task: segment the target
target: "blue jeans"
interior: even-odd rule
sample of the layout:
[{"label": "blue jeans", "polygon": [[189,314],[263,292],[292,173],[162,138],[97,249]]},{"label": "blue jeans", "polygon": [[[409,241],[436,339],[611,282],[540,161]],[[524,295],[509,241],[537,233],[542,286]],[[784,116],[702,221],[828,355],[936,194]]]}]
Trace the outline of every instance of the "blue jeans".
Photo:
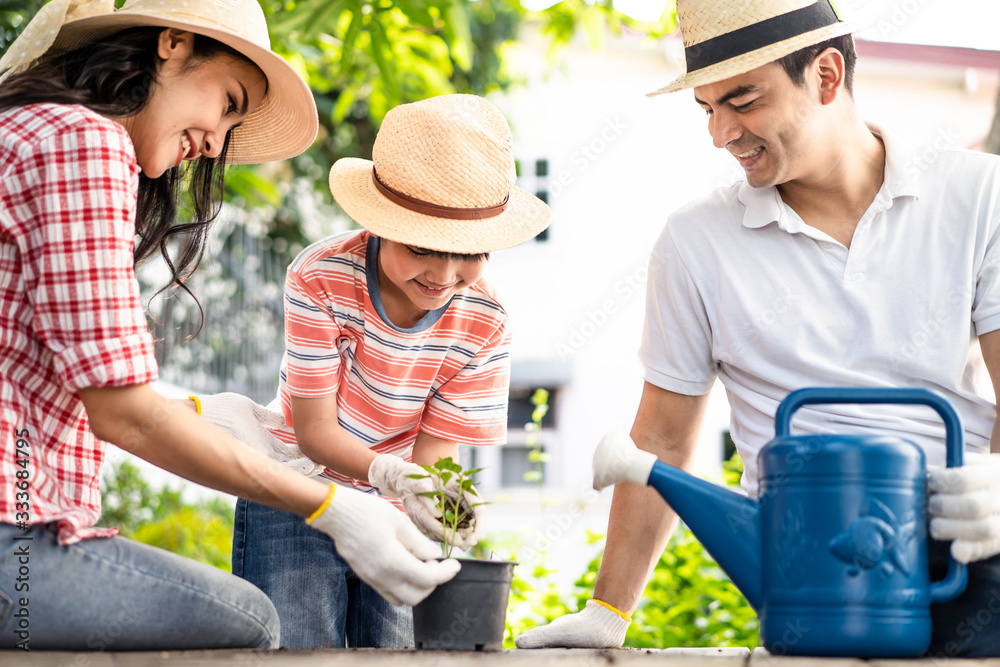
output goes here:
[{"label": "blue jeans", "polygon": [[304,519],[294,514],[241,499],[237,501],[233,551],[233,573],[256,585],[268,595],[276,607],[282,628],[281,648],[342,648],[346,647],[393,648],[413,646],[412,609],[406,606],[394,607],[369,586],[360,580],[337,552],[333,539],[309,526]]},{"label": "blue jeans", "polygon": [[38,524],[25,531],[8,524],[0,524],[0,648],[14,648],[25,639],[19,648],[75,651],[168,650],[223,648],[276,648],[279,640],[278,616],[266,595],[246,582],[215,568],[123,537],[89,539],[69,546],[59,546],[55,524]]},{"label": "blue jeans", "polygon": [[[965,658],[1000,657],[1000,555],[986,560],[970,563],[968,567],[969,579],[965,591],[953,601],[932,606],[933,635],[931,647],[928,652],[928,657],[960,657]],[[947,550],[950,544],[931,540],[929,544],[929,559],[931,580],[943,579],[947,566]]]}]

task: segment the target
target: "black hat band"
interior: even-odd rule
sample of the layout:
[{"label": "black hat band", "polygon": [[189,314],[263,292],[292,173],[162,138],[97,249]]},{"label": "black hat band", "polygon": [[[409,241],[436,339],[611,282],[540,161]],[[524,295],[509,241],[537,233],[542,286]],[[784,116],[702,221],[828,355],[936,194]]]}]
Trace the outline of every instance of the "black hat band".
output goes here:
[{"label": "black hat band", "polygon": [[820,0],[809,6],[776,16],[687,47],[685,53],[688,74],[729,59],[811,31],[839,23],[840,19],[829,0]]}]

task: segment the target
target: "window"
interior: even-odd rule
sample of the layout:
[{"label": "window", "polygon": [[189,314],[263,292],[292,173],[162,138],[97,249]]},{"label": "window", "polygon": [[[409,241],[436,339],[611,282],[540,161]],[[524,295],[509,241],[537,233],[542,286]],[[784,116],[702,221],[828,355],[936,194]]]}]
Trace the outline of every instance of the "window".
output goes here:
[{"label": "window", "polygon": [[[523,174],[521,161],[516,159],[515,164],[519,187],[530,192],[534,192],[535,196],[546,204],[550,204],[550,194],[548,182],[549,170],[549,163],[547,158],[539,158],[535,160],[530,174]],[[547,228],[534,237],[534,241],[543,242],[549,239],[549,228]]]},{"label": "window", "polygon": [[722,461],[727,461],[736,453],[736,447],[729,430],[724,430],[722,433]]},{"label": "window", "polygon": [[508,441],[503,447],[501,454],[500,484],[504,487],[531,486],[544,483],[546,478],[545,463],[532,460],[532,451],[544,453],[550,450],[556,421],[556,412],[554,408],[555,388],[540,388],[547,392],[547,410],[540,420],[540,429],[536,433],[533,415],[537,407],[533,400],[539,388],[521,387],[511,387],[509,395],[508,412]]},{"label": "window", "polygon": [[[508,444],[503,447],[501,454],[501,487],[535,486],[540,483],[545,484],[545,463],[540,464],[531,460],[530,455],[532,448]],[[531,473],[540,473],[540,478],[532,478]]]}]

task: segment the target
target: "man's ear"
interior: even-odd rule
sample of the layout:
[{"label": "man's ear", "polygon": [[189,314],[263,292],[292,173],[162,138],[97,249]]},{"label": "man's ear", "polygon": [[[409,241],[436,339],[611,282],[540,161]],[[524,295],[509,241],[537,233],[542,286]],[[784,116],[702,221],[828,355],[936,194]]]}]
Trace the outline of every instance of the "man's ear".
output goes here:
[{"label": "man's ear", "polygon": [[812,64],[819,83],[820,103],[826,105],[832,103],[843,92],[845,85],[846,68],[843,54],[838,50],[831,47],[820,53]]},{"label": "man's ear", "polygon": [[158,41],[158,55],[163,61],[167,61],[173,58],[180,58],[179,62],[185,61],[193,52],[195,35],[191,32],[181,30],[174,28],[169,28],[164,30],[159,34]]}]

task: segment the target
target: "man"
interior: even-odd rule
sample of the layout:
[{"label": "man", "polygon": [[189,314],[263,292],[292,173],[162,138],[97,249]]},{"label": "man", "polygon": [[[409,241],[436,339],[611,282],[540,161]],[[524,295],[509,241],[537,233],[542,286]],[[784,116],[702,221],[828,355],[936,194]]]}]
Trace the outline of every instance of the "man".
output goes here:
[{"label": "man", "polygon": [[[733,0],[677,0],[688,73],[654,94],[693,88],[695,101],[705,110],[714,146],[728,150],[745,170],[746,182],[722,188],[672,214],[651,256],[644,335],[640,352],[646,382],[630,437],[664,462],[683,468],[690,464],[709,390],[717,376],[726,385],[733,413],[733,436],[745,465],[743,484],[749,495],[757,492],[756,452],[772,437],[775,408],[790,391],[807,386],[929,387],[943,394],[960,413],[965,427],[966,467],[944,472],[943,428],[928,410],[912,406],[817,406],[797,412],[795,429],[806,432],[874,431],[901,435],[921,445],[933,467],[929,482],[932,536],[953,542],[952,555],[971,564],[967,592],[950,604],[933,606],[934,654],[971,656],[1000,655],[1000,621],[990,609],[991,596],[1000,593],[1000,467],[990,450],[999,451],[994,393],[1000,373],[1000,160],[988,155],[945,151],[931,165],[909,159],[905,143],[860,119],[851,95],[855,56],[850,25],[843,23],[828,0],[776,0],[733,11]],[[676,523],[676,516],[652,489],[621,483],[614,492],[605,556],[588,607],[516,638],[518,647],[620,647],[645,584]],[[945,561],[947,543],[932,544],[932,566]]]}]

